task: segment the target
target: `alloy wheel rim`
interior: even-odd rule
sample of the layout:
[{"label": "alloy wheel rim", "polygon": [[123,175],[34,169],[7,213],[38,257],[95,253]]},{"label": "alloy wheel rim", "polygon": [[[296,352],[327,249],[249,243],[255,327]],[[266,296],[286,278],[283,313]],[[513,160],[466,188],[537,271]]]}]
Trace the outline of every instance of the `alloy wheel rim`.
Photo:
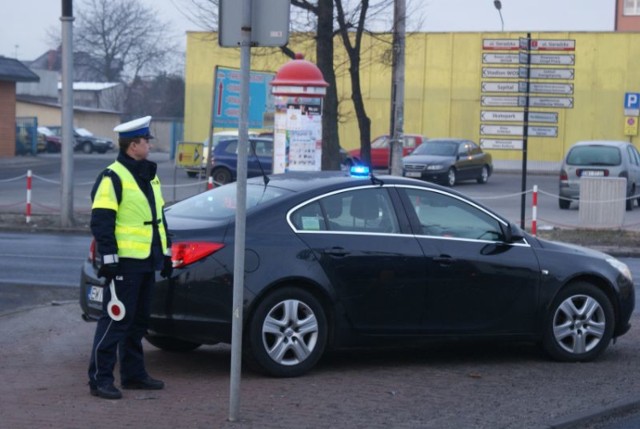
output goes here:
[{"label": "alloy wheel rim", "polygon": [[606,327],[606,320],[603,308],[598,301],[587,295],[574,295],[564,300],[556,310],[553,320],[553,331],[557,344],[564,350],[573,354],[581,354],[586,353],[594,349],[600,342],[604,335]]},{"label": "alloy wheel rim", "polygon": [[280,302],[273,307],[266,316],[262,326],[262,339],[265,350],[271,359],[281,365],[290,366],[299,364],[308,358],[315,348],[318,340],[319,331],[317,318],[312,309],[302,301],[291,299]]}]

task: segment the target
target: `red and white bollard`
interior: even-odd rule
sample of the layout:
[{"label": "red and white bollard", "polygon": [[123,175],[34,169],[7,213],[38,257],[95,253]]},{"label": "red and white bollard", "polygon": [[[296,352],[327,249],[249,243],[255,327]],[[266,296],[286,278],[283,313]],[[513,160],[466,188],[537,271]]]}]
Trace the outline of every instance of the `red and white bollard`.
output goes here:
[{"label": "red and white bollard", "polygon": [[27,176],[27,185],[26,206],[26,223],[30,223],[31,217],[31,200],[32,178],[32,171],[28,169]]},{"label": "red and white bollard", "polygon": [[533,185],[532,204],[532,215],[531,234],[536,237],[537,229],[537,199],[538,189],[537,185]]},{"label": "red and white bollard", "polygon": [[213,180],[212,176],[209,176],[208,180],[207,189],[209,190],[213,189]]}]

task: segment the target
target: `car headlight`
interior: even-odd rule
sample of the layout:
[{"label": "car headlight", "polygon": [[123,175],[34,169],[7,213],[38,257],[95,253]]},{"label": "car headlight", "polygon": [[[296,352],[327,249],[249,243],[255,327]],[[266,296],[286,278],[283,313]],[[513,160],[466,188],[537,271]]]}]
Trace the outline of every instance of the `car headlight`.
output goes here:
[{"label": "car headlight", "polygon": [[624,276],[630,281],[633,282],[632,275],[630,270],[626,264],[614,258],[607,258],[606,260],[609,264],[615,268]]},{"label": "car headlight", "polygon": [[441,170],[445,167],[443,165],[439,164],[431,164],[433,165],[428,165],[426,169],[429,170]]}]

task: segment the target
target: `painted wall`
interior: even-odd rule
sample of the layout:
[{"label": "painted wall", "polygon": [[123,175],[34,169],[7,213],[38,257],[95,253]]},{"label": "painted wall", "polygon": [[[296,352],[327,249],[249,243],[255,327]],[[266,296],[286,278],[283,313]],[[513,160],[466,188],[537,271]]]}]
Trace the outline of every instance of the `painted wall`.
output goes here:
[{"label": "painted wall", "polygon": [[[523,110],[516,108],[481,107],[482,90],[482,68],[496,65],[483,63],[483,39],[515,39],[526,37],[526,33],[415,33],[408,35],[406,46],[405,116],[404,129],[406,133],[421,133],[431,137],[461,137],[480,141],[481,110]],[[639,136],[624,136],[624,115],[623,102],[625,92],[640,92],[640,33],[578,33],[531,33],[531,39],[575,40],[575,52],[565,52],[575,55],[575,79],[561,82],[573,84],[573,108],[531,108],[532,111],[558,112],[558,123],[553,125],[558,127],[558,137],[529,137],[528,159],[533,162],[559,162],[568,148],[578,140],[597,139],[630,140],[638,146]],[[216,64],[231,67],[239,67],[239,49],[220,48],[212,33],[193,33],[188,33],[186,66],[185,141],[203,141],[208,133],[213,83],[213,71]],[[372,122],[372,137],[388,133],[391,77],[388,52],[389,44],[379,38],[365,38],[361,71],[362,86],[368,114]],[[339,128],[341,144],[346,150],[358,147],[358,130],[351,103],[349,78],[345,64],[344,50],[336,38],[336,64],[342,121]],[[276,49],[252,49],[251,70],[275,71],[289,60]],[[523,154],[517,150],[490,150],[496,160],[520,160]],[[307,59],[313,61],[314,46],[307,42],[299,45],[292,41],[291,49],[304,53]],[[507,136],[493,136],[493,138],[514,138]],[[537,82],[554,83],[552,79]],[[516,94],[488,94],[499,96]]]}]

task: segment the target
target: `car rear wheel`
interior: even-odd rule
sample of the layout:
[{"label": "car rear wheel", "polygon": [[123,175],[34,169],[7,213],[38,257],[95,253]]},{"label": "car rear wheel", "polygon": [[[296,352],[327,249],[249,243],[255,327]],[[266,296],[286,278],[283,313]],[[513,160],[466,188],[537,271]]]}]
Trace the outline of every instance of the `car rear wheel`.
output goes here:
[{"label": "car rear wheel", "polygon": [[627,197],[625,204],[625,207],[626,211],[633,211],[634,201],[633,195],[635,195],[635,186],[633,186],[630,193]]},{"label": "car rear wheel", "polygon": [[188,177],[193,178],[195,178],[198,174],[197,172],[189,171],[185,172],[187,173]]},{"label": "car rear wheel", "polygon": [[559,197],[558,204],[559,202],[559,208],[565,210],[570,208],[571,201],[565,197]]},{"label": "car rear wheel", "polygon": [[545,320],[543,338],[543,346],[546,352],[553,358],[560,361],[589,361],[594,359],[606,349],[611,340],[614,328],[614,317],[613,306],[605,293],[592,284],[584,282],[576,282],[568,286],[558,294],[550,308]]},{"label": "car rear wheel", "polygon": [[223,185],[232,181],[232,179],[231,172],[225,168],[219,168],[213,170],[212,175],[213,181],[218,185]]},{"label": "car rear wheel", "polygon": [[91,143],[89,142],[84,142],[82,146],[82,152],[86,154],[89,154],[93,152],[93,147]]},{"label": "car rear wheel", "polygon": [[448,170],[446,180],[446,185],[450,187],[452,187],[455,185],[456,181],[456,171],[453,167]]},{"label": "car rear wheel", "polygon": [[147,335],[145,338],[149,343],[158,348],[162,350],[169,351],[183,352],[190,351],[194,350],[201,346],[201,344],[171,337],[155,335]]},{"label": "car rear wheel", "polygon": [[293,377],[302,375],[315,366],[326,348],[328,335],[328,323],[324,308],[316,297],[304,290],[292,287],[286,287],[267,295],[256,308],[251,318],[248,328],[248,337],[246,355],[249,365],[258,370],[277,377]]},{"label": "car rear wheel", "polygon": [[489,170],[488,166],[484,165],[482,169],[481,174],[477,179],[477,183],[482,184],[486,184],[488,180],[489,176]]}]

